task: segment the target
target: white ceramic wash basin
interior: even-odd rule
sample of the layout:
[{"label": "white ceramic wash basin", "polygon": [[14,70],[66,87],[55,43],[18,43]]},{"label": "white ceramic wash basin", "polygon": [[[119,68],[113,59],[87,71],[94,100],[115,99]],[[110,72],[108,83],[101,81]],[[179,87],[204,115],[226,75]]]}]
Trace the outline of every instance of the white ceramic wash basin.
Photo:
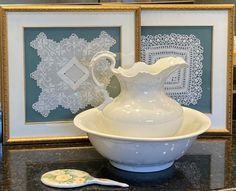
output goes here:
[{"label": "white ceramic wash basin", "polygon": [[184,115],[182,126],[174,136],[168,137],[152,137],[154,136],[146,137],[137,137],[127,136],[124,131],[123,134],[117,134],[113,132],[111,127],[106,127],[101,120],[101,111],[96,108],[88,110],[77,115],[74,120],[74,124],[83,131],[87,132],[89,139],[95,148],[100,154],[109,159],[112,165],[120,169],[136,172],[150,172],[163,170],[169,167],[179,158],[185,153],[197,136],[205,132],[209,128],[211,123],[209,118],[204,114],[193,109],[183,107]]}]

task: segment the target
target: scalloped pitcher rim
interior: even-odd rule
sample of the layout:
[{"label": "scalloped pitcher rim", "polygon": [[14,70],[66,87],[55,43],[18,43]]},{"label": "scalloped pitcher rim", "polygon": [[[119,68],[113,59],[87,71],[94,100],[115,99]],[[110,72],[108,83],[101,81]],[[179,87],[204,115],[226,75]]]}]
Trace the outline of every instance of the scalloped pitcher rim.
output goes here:
[{"label": "scalloped pitcher rim", "polygon": [[120,75],[124,77],[131,78],[136,76],[139,74],[145,74],[154,75],[152,76],[158,75],[164,71],[172,67],[188,67],[188,65],[183,58],[179,57],[166,57],[158,60],[153,64],[150,65],[145,63],[146,62],[136,62],[129,68],[117,67],[119,68],[113,68],[111,69],[114,75]]}]

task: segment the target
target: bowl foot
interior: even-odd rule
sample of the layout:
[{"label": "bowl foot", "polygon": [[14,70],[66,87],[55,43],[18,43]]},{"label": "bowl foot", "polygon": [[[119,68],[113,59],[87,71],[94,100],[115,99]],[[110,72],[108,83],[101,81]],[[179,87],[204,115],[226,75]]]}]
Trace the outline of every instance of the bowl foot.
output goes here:
[{"label": "bowl foot", "polygon": [[130,165],[119,163],[112,161],[110,161],[111,165],[112,165],[117,168],[120,169],[127,171],[136,172],[155,172],[159,171],[164,170],[172,166],[174,162],[171,162],[163,164],[144,165]]}]

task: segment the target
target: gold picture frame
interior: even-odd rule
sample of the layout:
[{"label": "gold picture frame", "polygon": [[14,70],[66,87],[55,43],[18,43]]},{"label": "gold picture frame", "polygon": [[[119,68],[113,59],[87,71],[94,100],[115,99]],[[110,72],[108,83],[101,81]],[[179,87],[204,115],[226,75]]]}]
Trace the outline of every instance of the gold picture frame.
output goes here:
[{"label": "gold picture frame", "polygon": [[[0,7],[1,31],[1,78],[2,94],[1,92],[2,104],[2,109],[3,141],[4,144],[34,143],[53,142],[62,142],[87,140],[87,136],[82,132],[78,132],[74,129],[69,133],[70,129],[65,127],[62,125],[55,126],[53,122],[45,125],[34,124],[35,129],[26,125],[26,119],[23,120],[25,111],[23,108],[21,113],[19,107],[26,104],[24,102],[25,93],[22,93],[23,82],[19,82],[25,77],[23,72],[15,71],[12,72],[12,66],[21,65],[17,68],[21,71],[25,64],[23,57],[24,42],[21,36],[23,36],[25,27],[33,28],[34,27],[80,27],[89,25],[94,27],[109,26],[117,26],[121,28],[122,32],[120,46],[120,52],[122,56],[122,62],[128,60],[132,62],[139,60],[140,32],[140,7],[136,6],[115,6],[108,7],[101,5],[52,5],[35,5],[15,6],[8,5]],[[82,14],[89,15],[93,15],[89,21],[89,24],[80,25],[80,23],[76,18],[82,18]],[[131,45],[129,57],[126,58],[122,53],[126,46],[124,42],[128,42]],[[14,39],[11,34],[12,29],[11,27],[16,26],[19,34],[17,42]],[[11,91],[19,85],[22,86],[16,97],[11,93],[19,90]],[[9,51],[16,45],[13,43],[20,43],[22,48],[14,49],[14,53]],[[103,18],[109,14],[109,22],[98,18]],[[13,76],[20,76],[18,81]],[[133,32],[126,33],[125,31],[129,31],[133,29]],[[13,17],[19,17],[19,19],[13,19]],[[133,39],[133,43],[130,43],[130,40]],[[22,22],[19,24],[15,24],[18,22]],[[15,119],[19,119],[20,123]],[[42,24],[36,24],[37,22]],[[58,131],[57,127],[60,127]]]},{"label": "gold picture frame", "polygon": [[[211,98],[213,110],[211,114],[209,113],[212,123],[212,127],[204,135],[232,135],[232,109],[233,71],[233,48],[234,26],[234,4],[206,4],[202,5],[198,4],[180,5],[174,5],[154,4],[150,5],[146,4],[141,4],[141,26],[149,26],[146,23],[148,18],[152,26],[165,26],[163,27],[172,26],[212,26],[213,30],[212,38],[212,68],[211,70],[213,78],[211,83],[212,87]],[[224,31],[219,37],[219,25],[215,22],[210,22],[213,20],[217,21],[221,17],[222,17],[224,25]],[[217,35],[222,42],[224,37],[226,43],[221,46],[216,47],[217,41],[215,37]],[[222,49],[223,50],[220,55],[224,57],[223,62],[218,62],[219,57],[216,52]],[[220,94],[216,94],[218,88],[222,88]],[[201,13],[205,14],[205,17],[198,17]],[[225,84],[218,83],[222,80],[224,80]],[[215,100],[220,101],[218,106]],[[155,22],[151,17],[156,18]],[[223,69],[217,67],[221,65]],[[220,97],[224,95],[222,99],[216,97]],[[224,16],[220,16],[221,13]]]}]

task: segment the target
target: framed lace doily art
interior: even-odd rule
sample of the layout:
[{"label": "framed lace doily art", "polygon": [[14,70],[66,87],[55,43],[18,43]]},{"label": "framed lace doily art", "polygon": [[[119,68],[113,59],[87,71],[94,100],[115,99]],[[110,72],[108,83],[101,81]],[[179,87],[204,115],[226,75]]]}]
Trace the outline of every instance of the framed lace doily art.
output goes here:
[{"label": "framed lace doily art", "polygon": [[183,69],[175,72],[169,77],[165,83],[165,89],[168,95],[174,99],[182,105],[198,110],[207,114],[210,118],[212,122],[212,127],[207,133],[231,134],[232,119],[231,116],[232,100],[231,96],[232,84],[232,56],[233,50],[232,46],[233,40],[233,5],[186,5],[176,6],[166,5],[142,5],[141,18],[141,60],[152,65],[157,60],[163,57],[170,56],[179,56],[185,59],[189,66],[187,69]]},{"label": "framed lace doily art", "polygon": [[[95,84],[91,76],[89,69],[90,61],[95,54],[100,51],[111,51],[119,54],[120,50],[120,27],[85,27],[81,28],[78,27],[74,28],[24,28],[25,52],[25,56],[26,102],[26,123],[61,121],[71,121],[76,114],[88,108],[99,106],[103,101],[103,96],[102,89]],[[109,67],[109,63],[103,61],[95,66],[96,73],[101,82],[107,86],[110,82],[112,76]],[[120,66],[120,58],[117,56],[117,66]]]},{"label": "framed lace doily art", "polygon": [[[43,6],[3,6],[1,18],[4,25],[2,32],[3,36],[3,77],[3,113],[4,143],[32,142],[63,141],[68,141],[86,139],[86,135],[73,125],[72,121],[75,115],[87,109],[100,105],[104,99],[104,90],[95,83],[91,75],[91,60],[99,51],[110,51],[116,54],[116,66],[128,67],[136,61],[139,56],[138,46],[140,37],[139,33],[140,29],[139,8],[134,6],[127,9],[127,7],[105,6],[70,6],[65,5],[49,7]],[[119,91],[119,82],[112,76],[109,66],[108,60],[101,59],[94,67],[94,74],[99,81],[107,86],[106,94],[112,97],[116,96]]]},{"label": "framed lace doily art", "polygon": [[195,109],[205,113],[212,113],[211,87],[212,81],[212,38],[213,30],[212,26],[151,26],[147,27],[142,27],[141,34],[141,60],[149,64],[155,63],[160,58],[168,56],[176,56],[183,57],[190,66],[186,69],[180,70],[172,74],[165,83],[165,89],[167,94],[181,104],[181,105]]}]

